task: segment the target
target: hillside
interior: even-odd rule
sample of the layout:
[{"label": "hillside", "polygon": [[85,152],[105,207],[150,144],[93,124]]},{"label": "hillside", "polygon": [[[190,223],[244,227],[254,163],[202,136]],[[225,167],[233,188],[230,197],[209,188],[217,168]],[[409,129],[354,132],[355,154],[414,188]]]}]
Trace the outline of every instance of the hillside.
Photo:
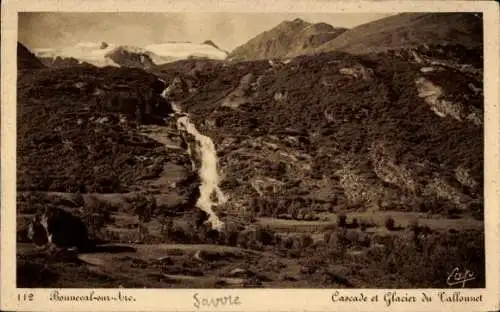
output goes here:
[{"label": "hillside", "polygon": [[[169,158],[158,143],[137,134],[134,129],[144,123],[158,122],[151,116],[164,117],[171,112],[170,107],[159,95],[162,89],[154,89],[155,77],[138,70],[130,69],[85,67],[55,69],[45,69],[20,75],[18,85],[18,145],[18,191],[28,190],[70,192],[121,192],[130,191],[138,181],[152,175],[153,177],[162,171],[163,165]],[[138,120],[136,109],[137,105],[144,114],[143,118]],[[148,105],[153,107],[149,117],[146,112]]]},{"label": "hillside", "polygon": [[355,27],[351,29],[336,28],[324,23],[313,24],[297,19],[293,21],[286,21],[271,29],[262,33],[251,39],[246,43],[234,49],[229,55],[229,59],[242,60],[248,60],[282,58],[333,51],[341,51],[356,54],[362,54],[385,51],[395,49],[415,47],[423,45],[450,44],[457,44],[472,48],[482,45],[482,22],[481,18],[469,13],[403,13],[384,18]]},{"label": "hillside", "polygon": [[93,67],[95,66],[91,64],[84,61],[78,60],[72,57],[62,57],[58,56],[52,57],[42,57],[38,57],[38,59],[47,67],[55,68],[80,67]]},{"label": "hillside", "polygon": [[364,53],[384,51],[390,49],[402,48],[416,46],[425,44],[429,45],[436,44],[459,44],[469,47],[477,47],[482,45],[482,20],[470,13],[405,13],[388,17],[358,26],[347,31],[318,47],[307,51],[309,53],[323,52],[336,50],[359,54]]},{"label": "hillside", "polygon": [[[415,45],[359,55],[340,51],[323,52],[287,59],[230,61],[220,58],[191,57],[146,68],[105,67],[41,68],[21,72],[18,78],[17,275],[18,287],[249,288],[447,288],[443,272],[450,272],[456,267],[467,268],[477,275],[466,287],[481,288],[485,285],[483,162],[484,101],[482,47],[445,43]],[[174,43],[156,46],[150,51],[161,56],[160,52],[215,51],[210,44]],[[40,249],[49,238],[37,216],[43,214],[55,227],[56,247]],[[207,221],[209,213],[224,223],[215,229]],[[330,33],[330,26],[316,23],[317,32]],[[282,24],[301,29],[302,20]]]},{"label": "hillside", "polygon": [[[464,60],[481,67],[481,55],[463,47],[431,46],[417,49],[358,57],[339,52],[299,57],[286,64],[273,65],[266,61],[240,63],[234,66],[225,66],[219,63],[206,64],[208,76],[195,79],[190,75],[185,77],[200,88],[181,103],[216,141],[225,173],[225,187],[238,201],[233,208],[250,206],[255,197],[271,206],[283,199],[290,200],[299,194],[319,207],[333,203],[340,210],[357,207],[373,210],[433,211],[437,213],[477,213],[482,201],[482,141],[477,139],[482,135],[482,77],[471,67],[463,67]],[[466,57],[452,56],[455,50]],[[436,53],[447,49],[451,50],[443,54]],[[435,99],[426,94],[437,94]],[[445,57],[447,62],[437,62]],[[185,65],[179,64],[177,70]]]},{"label": "hillside", "polygon": [[300,19],[296,19],[292,21],[285,21],[268,31],[262,33],[251,39],[246,43],[234,49],[229,55],[229,59],[237,60],[240,59],[249,60],[290,57],[302,54],[306,50],[316,48],[345,32],[346,28],[335,28],[329,24],[323,23],[311,24]]},{"label": "hillside", "polygon": [[110,59],[117,66],[132,68],[137,68],[148,69],[153,67],[157,64],[161,64],[167,61],[165,59],[151,52],[144,49],[139,48],[130,46],[116,46],[104,55],[105,57]]}]

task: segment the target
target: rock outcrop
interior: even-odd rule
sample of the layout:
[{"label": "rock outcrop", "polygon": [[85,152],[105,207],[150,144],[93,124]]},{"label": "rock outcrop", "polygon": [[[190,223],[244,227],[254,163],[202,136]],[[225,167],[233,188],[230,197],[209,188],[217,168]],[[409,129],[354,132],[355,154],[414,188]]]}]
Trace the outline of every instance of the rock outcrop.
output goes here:
[{"label": "rock outcrop", "polygon": [[29,50],[21,43],[17,42],[17,56],[18,69],[22,70],[27,69],[36,69],[43,68],[45,67],[43,63]]},{"label": "rock outcrop", "polygon": [[88,234],[88,229],[84,222],[76,216],[62,209],[51,207],[46,209],[43,213],[34,217],[32,222],[28,228],[28,236],[36,245],[41,246],[49,244],[59,247],[64,247],[68,248],[75,247],[81,249],[89,248],[91,245]]}]

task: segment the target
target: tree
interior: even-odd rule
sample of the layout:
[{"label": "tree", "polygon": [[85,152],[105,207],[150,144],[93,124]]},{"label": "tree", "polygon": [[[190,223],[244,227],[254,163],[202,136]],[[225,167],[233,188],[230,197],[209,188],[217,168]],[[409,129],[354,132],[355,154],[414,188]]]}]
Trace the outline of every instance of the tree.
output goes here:
[{"label": "tree", "polygon": [[167,218],[163,218],[162,223],[161,232],[163,235],[163,236],[167,238],[167,240],[171,238],[172,233],[173,229],[173,221],[171,218],[165,217]]},{"label": "tree", "polygon": [[197,229],[201,227],[208,218],[208,214],[204,211],[200,209],[198,209],[195,213],[194,218],[194,222],[196,230]]},{"label": "tree", "polygon": [[386,218],[385,223],[385,227],[390,231],[396,230],[395,229],[395,220],[390,216]]},{"label": "tree", "polygon": [[289,206],[288,207],[288,214],[290,214],[292,219],[297,219],[297,216],[298,210],[297,206],[295,202],[291,202]]},{"label": "tree", "polygon": [[331,230],[324,232],[323,237],[323,239],[325,244],[329,244],[331,240],[332,235],[332,231]]},{"label": "tree", "polygon": [[344,227],[346,226],[347,216],[343,213],[341,213],[338,217],[337,225],[340,227]]},{"label": "tree", "polygon": [[358,228],[359,226],[357,218],[353,218],[351,225],[352,228]]},{"label": "tree", "polygon": [[301,246],[304,250],[305,249],[312,245],[314,241],[313,240],[310,235],[304,234],[301,238]]}]

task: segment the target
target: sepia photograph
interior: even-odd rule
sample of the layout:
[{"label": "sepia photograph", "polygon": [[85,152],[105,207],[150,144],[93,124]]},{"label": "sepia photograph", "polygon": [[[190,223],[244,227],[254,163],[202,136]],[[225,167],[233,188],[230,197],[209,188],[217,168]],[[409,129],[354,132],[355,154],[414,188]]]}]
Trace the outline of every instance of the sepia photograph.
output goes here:
[{"label": "sepia photograph", "polygon": [[[2,142],[2,279],[11,275],[17,303],[41,300],[35,289],[47,289],[46,302],[105,301],[94,290],[117,290],[115,301],[137,301],[133,289],[188,291],[190,309],[236,308],[253,297],[237,290],[299,291],[330,290],[325,298],[331,303],[381,301],[385,309],[421,301],[463,305],[495,301],[478,292],[492,286],[492,271],[499,269],[488,258],[496,224],[486,210],[497,209],[487,197],[499,191],[492,184],[499,165],[487,165],[499,143],[489,144],[491,123],[499,123],[489,90],[498,87],[485,73],[499,64],[488,61],[485,10],[385,11],[269,9],[259,11],[222,9],[214,6],[212,11],[164,10],[19,10],[10,29],[2,23],[2,60],[12,49],[11,74],[2,62],[2,99],[2,115],[7,113],[6,100],[13,107],[12,122],[2,116],[2,139],[11,128],[14,162],[7,162],[7,142]],[[66,289],[80,290],[87,300],[63,294]],[[382,290],[380,300],[365,290]],[[422,299],[404,291],[424,291]],[[441,289],[431,300],[424,292]],[[12,233],[7,236],[6,224],[12,220]],[[4,35],[16,36],[8,47]],[[6,179],[11,163],[13,178]],[[4,209],[12,207],[12,219]],[[218,298],[207,295],[217,289]]]},{"label": "sepia photograph", "polygon": [[464,281],[446,278],[446,272],[474,272],[467,288],[484,287],[483,166],[483,43],[482,14],[472,13],[319,14],[64,13],[60,12],[19,13],[17,115],[17,287],[138,288],[296,287],[409,288],[444,288]]}]

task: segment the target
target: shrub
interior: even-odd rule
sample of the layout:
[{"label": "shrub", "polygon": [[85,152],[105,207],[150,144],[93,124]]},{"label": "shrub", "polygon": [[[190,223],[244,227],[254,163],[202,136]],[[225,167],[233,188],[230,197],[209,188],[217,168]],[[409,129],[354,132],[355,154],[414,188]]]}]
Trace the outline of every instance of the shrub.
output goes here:
[{"label": "shrub", "polygon": [[190,227],[188,223],[186,223],[182,225],[177,222],[173,222],[172,230],[169,236],[170,240],[173,242],[185,243],[189,243],[193,241],[193,235],[196,233],[193,228]]},{"label": "shrub", "polygon": [[257,214],[253,207],[244,212],[244,219],[246,223],[253,223],[257,220],[256,219]]},{"label": "shrub", "polygon": [[371,244],[371,237],[365,233],[362,233],[358,239],[358,245],[360,246],[369,248]]},{"label": "shrub", "polygon": [[153,216],[155,212],[156,208],[156,200],[154,196],[148,196],[140,195],[135,198],[135,199],[132,204],[134,208],[134,215],[138,216],[140,222],[149,222]]},{"label": "shrub", "polygon": [[92,196],[91,196],[86,204],[83,208],[80,216],[87,226],[89,231],[89,235],[98,238],[102,238],[102,231],[106,225],[114,220],[111,216],[111,212],[117,210],[114,206],[109,203],[105,201],[101,201]]},{"label": "shrub", "polygon": [[390,216],[386,218],[385,222],[385,226],[387,230],[391,231],[395,230],[395,220]]},{"label": "shrub", "polygon": [[461,211],[459,208],[454,207],[450,207],[446,209],[446,213],[448,218],[451,219],[457,219],[461,218],[462,209]]},{"label": "shrub", "polygon": [[358,228],[359,226],[357,218],[354,218],[352,221],[351,226],[349,227],[354,228]]},{"label": "shrub", "polygon": [[300,237],[301,242],[300,244],[302,249],[305,249],[312,245],[313,245],[314,242],[310,235],[305,234]]},{"label": "shrub", "polygon": [[248,235],[246,231],[241,231],[237,233],[236,246],[240,247],[241,248],[247,248],[249,245]]},{"label": "shrub", "polygon": [[84,197],[83,196],[80,192],[75,192],[73,196],[73,201],[77,207],[80,207],[85,205]]},{"label": "shrub", "polygon": [[325,244],[329,244],[333,234],[333,231],[329,230],[329,231],[324,232],[323,237],[323,241],[324,239]]},{"label": "shrub", "polygon": [[287,237],[283,240],[282,239],[282,244],[285,249],[291,249],[293,248],[293,244],[294,242],[292,237],[289,236]]},{"label": "shrub", "polygon": [[275,233],[271,230],[269,228],[265,228],[258,226],[255,231],[255,240],[259,242],[264,246],[273,245],[274,241],[274,237]]},{"label": "shrub", "polygon": [[345,227],[347,223],[347,216],[343,213],[342,213],[338,216],[337,225],[340,227]]},{"label": "shrub", "polygon": [[292,203],[288,208],[288,213],[291,217],[293,219],[297,219],[298,209],[298,207]]},{"label": "shrub", "polygon": [[335,238],[334,242],[336,243],[336,250],[343,254],[349,245],[349,241],[347,238],[347,231],[344,227],[344,229],[340,229],[340,230],[336,232]]},{"label": "shrub", "polygon": [[18,196],[18,205],[17,209],[18,213],[26,213],[30,214],[35,213],[39,210],[43,208],[43,207],[46,203],[45,197],[41,193],[35,192],[29,192],[26,197],[22,198]]},{"label": "shrub", "polygon": [[168,240],[172,232],[173,228],[173,221],[172,219],[167,217],[163,217],[160,221],[161,221],[161,234],[162,234],[164,238]]},{"label": "shrub", "polygon": [[359,223],[361,230],[361,231],[365,231],[366,229],[371,227],[375,227],[377,225],[371,220],[369,221],[365,219],[361,219]]},{"label": "shrub", "polygon": [[238,238],[238,234],[239,232],[235,230],[229,230],[224,233],[225,240],[225,244],[231,246],[237,246]]},{"label": "shrub", "polygon": [[220,235],[218,231],[210,228],[206,231],[205,240],[206,241],[210,243],[215,244],[219,241],[218,240]]},{"label": "shrub", "polygon": [[333,213],[335,210],[334,204],[332,203],[328,203],[327,206],[326,210],[330,213]]},{"label": "shrub", "polygon": [[369,261],[365,264],[367,268],[374,268],[372,272],[384,279],[380,285],[388,285],[392,288],[403,288],[410,287],[414,288],[423,287],[441,288],[446,286],[446,281],[443,277],[443,272],[450,272],[455,267],[466,268],[476,273],[477,279],[467,284],[470,288],[481,287],[484,283],[484,232],[474,231],[465,231],[451,234],[446,232],[439,235],[431,235],[423,241],[424,248],[420,249],[411,244],[411,239],[399,237],[394,239],[391,245],[395,248],[375,249],[369,250],[366,259]]},{"label": "shrub", "polygon": [[469,210],[471,211],[471,214],[474,219],[482,221],[484,220],[484,206],[482,202],[478,201],[477,202],[473,202],[470,206]]},{"label": "shrub", "polygon": [[410,230],[415,233],[419,232],[420,228],[419,224],[417,219],[413,219],[410,223],[409,226]]}]

